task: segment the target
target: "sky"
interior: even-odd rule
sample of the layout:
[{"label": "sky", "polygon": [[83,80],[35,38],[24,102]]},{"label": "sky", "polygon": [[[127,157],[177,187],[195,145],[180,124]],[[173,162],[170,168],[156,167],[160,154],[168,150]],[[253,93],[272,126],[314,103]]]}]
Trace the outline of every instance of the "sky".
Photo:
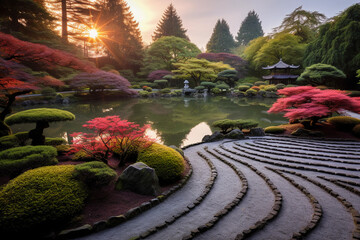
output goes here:
[{"label": "sky", "polygon": [[279,26],[286,15],[290,13],[301,5],[305,11],[317,11],[324,14],[329,18],[333,17],[352,5],[360,2],[359,0],[126,0],[133,14],[139,25],[143,38],[144,44],[150,44],[152,40],[151,37],[166,8],[172,3],[181,19],[189,37],[191,42],[195,43],[203,52],[206,48],[206,44],[210,38],[217,20],[222,18],[226,20],[230,27],[230,31],[235,38],[242,22],[247,15],[249,11],[254,10],[259,16],[265,35],[272,32],[272,29]]}]

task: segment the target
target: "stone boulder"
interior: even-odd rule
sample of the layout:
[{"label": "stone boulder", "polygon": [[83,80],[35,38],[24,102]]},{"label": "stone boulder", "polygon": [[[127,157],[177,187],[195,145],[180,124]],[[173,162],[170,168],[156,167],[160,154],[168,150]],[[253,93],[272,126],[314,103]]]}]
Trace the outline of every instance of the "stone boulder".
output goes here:
[{"label": "stone boulder", "polygon": [[244,134],[241,130],[237,129],[235,129],[225,135],[225,138],[232,139],[243,139],[245,138]]},{"label": "stone boulder", "polygon": [[225,137],[225,135],[217,131],[216,131],[211,135],[206,135],[203,137],[202,142],[213,142],[223,140]]},{"label": "stone boulder", "polygon": [[131,165],[126,168],[120,176],[116,184],[116,189],[128,189],[139,194],[157,196],[160,192],[159,181],[154,169],[141,162],[136,163]]},{"label": "stone boulder", "polygon": [[253,136],[265,136],[265,132],[264,132],[263,128],[254,128],[250,129],[250,135]]}]

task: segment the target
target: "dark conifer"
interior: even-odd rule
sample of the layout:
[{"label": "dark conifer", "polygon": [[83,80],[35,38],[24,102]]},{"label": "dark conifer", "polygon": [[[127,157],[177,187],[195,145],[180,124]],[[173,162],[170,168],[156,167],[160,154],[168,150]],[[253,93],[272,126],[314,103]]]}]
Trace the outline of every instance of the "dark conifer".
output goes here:
[{"label": "dark conifer", "polygon": [[226,52],[230,53],[232,48],[236,45],[235,44],[232,34],[230,32],[229,26],[225,20],[223,19],[221,20],[219,19],[216,24],[213,31],[212,35],[206,47],[207,48],[207,52],[219,53],[220,52]]},{"label": "dark conifer", "polygon": [[170,4],[168,8],[165,11],[159,23],[158,24],[153,36],[152,37],[153,41],[155,41],[160,38],[164,36],[173,36],[183,38],[189,40],[188,36],[186,35],[186,31],[188,31],[183,28],[182,23],[182,21],[178,15],[176,11],[176,10],[172,4]]},{"label": "dark conifer", "polygon": [[259,37],[264,35],[263,28],[262,30],[261,22],[259,19],[258,14],[255,13],[255,11],[250,11],[247,16],[243,21],[238,32],[236,38],[238,46],[239,45],[246,45],[252,40]]}]

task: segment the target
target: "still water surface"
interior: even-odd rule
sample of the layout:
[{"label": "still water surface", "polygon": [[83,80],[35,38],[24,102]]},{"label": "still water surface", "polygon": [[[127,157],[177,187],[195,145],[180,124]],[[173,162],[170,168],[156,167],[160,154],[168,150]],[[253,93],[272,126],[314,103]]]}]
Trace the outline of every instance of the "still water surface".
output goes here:
[{"label": "still water surface", "polygon": [[[252,119],[258,121],[260,127],[263,127],[285,123],[286,119],[279,114],[269,114],[266,112],[271,106],[275,100],[273,99],[243,99],[220,97],[198,98],[180,98],[162,98],[146,99],[140,98],[105,100],[86,102],[73,103],[66,106],[60,105],[41,106],[39,107],[46,107],[63,109],[71,112],[76,115],[76,120],[72,121],[54,123],[50,123],[50,127],[44,131],[45,136],[50,137],[62,137],[70,141],[69,133],[78,132],[83,132],[86,130],[82,126],[87,121],[97,117],[101,117],[114,115],[118,115],[122,118],[140,124],[150,124],[151,126],[147,134],[157,139],[157,141],[167,145],[185,146],[193,143],[200,142],[204,135],[209,134],[216,130],[211,125],[214,121],[227,118],[230,119]],[[13,132],[28,131],[34,128],[35,124],[12,125]],[[30,108],[20,107],[15,107],[13,113]],[[38,108],[39,106],[32,106],[31,108]]]}]

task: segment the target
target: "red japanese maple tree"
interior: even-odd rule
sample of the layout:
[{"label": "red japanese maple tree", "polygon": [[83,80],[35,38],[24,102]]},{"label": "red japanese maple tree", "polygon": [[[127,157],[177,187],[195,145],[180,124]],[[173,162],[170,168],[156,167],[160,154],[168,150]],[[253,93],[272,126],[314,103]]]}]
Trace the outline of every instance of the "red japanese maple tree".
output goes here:
[{"label": "red japanese maple tree", "polygon": [[154,140],[146,136],[145,131],[149,128],[149,124],[142,127],[138,124],[133,123],[126,120],[122,120],[119,116],[109,116],[92,119],[82,126],[94,132],[88,133],[79,132],[69,135],[73,137],[72,152],[84,151],[90,155],[101,160],[106,163],[109,156],[116,153],[120,160],[119,165],[120,165],[127,161],[132,153],[139,151],[148,147],[154,142]]},{"label": "red japanese maple tree", "polygon": [[327,90],[321,90],[315,87],[309,86],[301,86],[299,87],[292,87],[278,90],[278,94],[284,96],[278,99],[268,111],[270,113],[285,112],[284,117],[286,117],[290,120],[311,120],[311,125],[314,125],[319,119],[330,116],[335,112],[343,109],[355,112],[360,113],[360,98],[350,98],[345,91],[325,89]]},{"label": "red japanese maple tree", "polygon": [[153,82],[156,80],[161,80],[164,76],[168,75],[172,75],[174,74],[170,71],[166,70],[156,70],[149,73],[148,78],[147,76],[148,81]]}]

